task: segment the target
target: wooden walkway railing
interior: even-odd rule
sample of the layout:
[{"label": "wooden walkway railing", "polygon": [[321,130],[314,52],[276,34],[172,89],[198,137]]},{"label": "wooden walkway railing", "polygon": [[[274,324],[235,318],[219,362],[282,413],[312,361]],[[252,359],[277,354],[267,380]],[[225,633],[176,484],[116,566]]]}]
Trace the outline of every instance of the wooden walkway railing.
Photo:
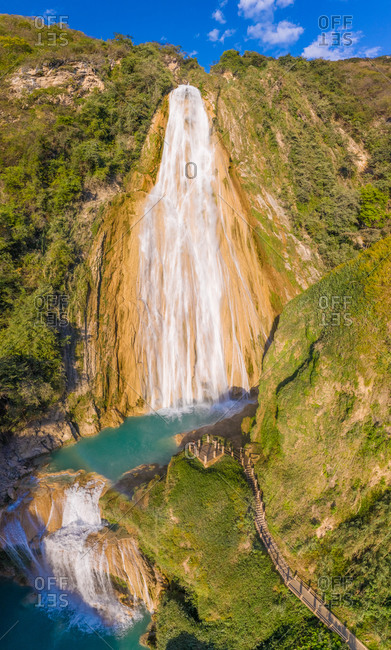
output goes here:
[{"label": "wooden walkway railing", "polygon": [[269,531],[265,516],[265,510],[259,486],[251,460],[247,457],[242,448],[238,451],[225,447],[225,453],[235,458],[242,464],[247,480],[251,487],[255,497],[255,524],[260,537],[284,583],[329,629],[337,633],[347,644],[351,650],[368,650],[366,646],[351,632],[347,629],[331,611],[324,602],[305,581],[292,572],[279,550]]}]

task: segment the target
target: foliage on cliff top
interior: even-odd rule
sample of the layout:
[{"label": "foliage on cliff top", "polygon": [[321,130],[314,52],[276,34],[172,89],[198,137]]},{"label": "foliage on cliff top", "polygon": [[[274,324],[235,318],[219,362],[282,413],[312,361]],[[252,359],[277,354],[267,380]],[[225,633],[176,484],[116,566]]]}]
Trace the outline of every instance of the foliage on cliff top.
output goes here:
[{"label": "foliage on cliff top", "polygon": [[280,648],[298,647],[306,648],[305,641],[312,639],[313,648],[343,647],[284,586],[256,535],[253,522],[252,495],[239,464],[228,457],[208,469],[204,469],[198,461],[186,459],[182,454],[172,459],[165,480],[149,486],[135,495],[131,503],[114,491],[109,491],[101,501],[105,518],[114,524],[137,536],[141,549],[170,581],[157,613],[156,648],[181,647],[179,642],[185,638],[192,640],[194,647],[243,650],[258,647],[266,650],[279,640]]},{"label": "foliage on cliff top", "polygon": [[[271,244],[281,252],[281,234],[270,220],[259,198],[260,188],[266,188],[277,200],[292,224],[297,237],[311,241],[323,260],[327,270],[353,257],[361,249],[390,233],[391,161],[391,60],[385,56],[374,60],[312,61],[286,56],[277,60],[247,51],[242,57],[233,49],[222,55],[219,63],[212,68],[211,77],[218,89],[217,124],[219,135],[227,147],[252,202],[254,214],[271,238]],[[368,221],[367,206],[360,203],[360,187],[372,187],[372,194],[380,192],[384,202],[372,201],[372,217]],[[289,250],[289,237],[283,244]]]},{"label": "foliage on cliff top", "polygon": [[257,470],[264,493],[267,515],[272,530],[296,568],[307,568],[329,586],[338,576],[345,584],[346,600],[339,604],[340,618],[358,626],[358,636],[375,648],[390,647],[391,621],[388,603],[389,565],[385,558],[391,549],[389,538],[389,498],[388,487],[391,477],[391,420],[391,345],[390,330],[391,296],[391,236],[348,263],[337,268],[318,283],[289,303],[282,313],[274,341],[266,356],[260,383],[259,404],[256,424],[251,434],[254,451],[260,454]]}]

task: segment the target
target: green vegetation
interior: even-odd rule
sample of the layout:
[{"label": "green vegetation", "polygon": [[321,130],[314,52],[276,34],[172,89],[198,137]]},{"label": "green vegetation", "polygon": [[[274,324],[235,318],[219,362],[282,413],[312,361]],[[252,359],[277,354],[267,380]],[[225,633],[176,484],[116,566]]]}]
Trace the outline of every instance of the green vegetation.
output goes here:
[{"label": "green vegetation", "polygon": [[360,220],[366,225],[370,227],[383,227],[388,216],[386,211],[388,200],[388,195],[372,185],[368,184],[360,189]]},{"label": "green vegetation", "polygon": [[188,460],[182,454],[172,459],[165,480],[146,487],[134,496],[131,507],[126,498],[113,491],[106,493],[101,501],[104,517],[114,524],[119,521],[118,534],[135,533],[142,551],[166,578],[168,583],[156,615],[156,649],[182,648],[261,649],[276,647],[277,639],[281,648],[307,648],[311,638],[316,648],[342,648],[342,643],[324,628],[298,600],[285,588],[257,537],[253,523],[252,496],[239,463],[227,457],[207,470],[198,461]]},{"label": "green vegetation", "polygon": [[257,471],[264,494],[269,525],[293,567],[307,574],[331,600],[335,611],[370,648],[386,648],[390,646],[391,622],[389,611],[389,572],[387,556],[391,550],[389,534],[390,500],[389,490],[391,449],[390,430],[391,343],[389,330],[391,259],[391,236],[351,261],[341,266],[287,305],[281,316],[275,339],[266,356],[260,384],[260,398],[256,424],[251,430],[253,450],[259,455]]},{"label": "green vegetation", "polygon": [[[372,647],[388,648],[391,635],[391,623],[389,586],[391,577],[391,569],[388,557],[390,547],[387,537],[389,533],[391,512],[391,491],[383,485],[370,498],[364,499],[358,513],[345,521],[315,545],[313,552],[320,574],[330,576],[325,595],[330,599],[349,606],[360,625],[369,632],[369,636],[374,636],[376,640]],[[347,577],[340,581],[341,573]]]},{"label": "green vegetation", "polygon": [[95,40],[59,25],[38,29],[32,20],[4,15],[0,17],[0,113],[0,188],[1,192],[0,219],[0,434],[8,434],[24,421],[41,412],[62,395],[65,381],[63,359],[69,336],[75,328],[77,314],[83,313],[88,277],[84,262],[102,215],[101,211],[83,211],[83,204],[101,194],[110,196],[110,187],[122,184],[138,160],[153,115],[162,98],[173,88],[173,77],[167,65],[174,60],[184,67],[189,66],[177,48],[153,44],[133,45],[130,39],[119,35],[107,42]]},{"label": "green vegetation", "polygon": [[[288,56],[275,60],[247,51],[242,57],[234,49],[224,53],[210,73],[218,86],[217,123],[218,129],[243,180],[244,186],[263,228],[271,237],[270,243],[280,252],[281,246],[278,235],[264,210],[258,210],[260,187],[270,191],[290,218],[296,235],[301,239],[312,241],[327,268],[331,268],[353,257],[365,245],[371,244],[391,231],[389,202],[391,194],[391,124],[388,119],[391,108],[391,99],[384,82],[384,75],[390,76],[391,62],[384,56],[374,61],[355,60],[331,62],[319,60],[309,61]],[[292,260],[295,254],[288,248]]]},{"label": "green vegetation", "polygon": [[266,67],[268,58],[262,55],[257,52],[247,51],[241,56],[237,50],[228,50],[222,54],[218,63],[213,68],[213,73],[221,73],[230,72],[237,77],[243,76],[247,70],[251,66],[262,68]]}]

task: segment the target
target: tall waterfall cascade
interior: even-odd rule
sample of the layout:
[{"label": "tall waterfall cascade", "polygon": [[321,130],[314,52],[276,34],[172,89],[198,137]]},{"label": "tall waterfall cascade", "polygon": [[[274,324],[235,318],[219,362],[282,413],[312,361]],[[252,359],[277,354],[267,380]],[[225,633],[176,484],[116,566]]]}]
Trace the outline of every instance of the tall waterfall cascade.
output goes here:
[{"label": "tall waterfall cascade", "polygon": [[[35,507],[24,512],[20,509],[9,513],[5,524],[2,528],[1,542],[3,547],[36,592],[38,600],[37,606],[44,607],[49,614],[63,612],[68,616],[70,624],[85,627],[86,631],[102,626],[110,627],[117,631],[125,630],[136,620],[141,617],[141,605],[152,611],[153,606],[148,587],[142,558],[134,542],[129,538],[115,540],[115,544],[110,544],[100,517],[99,500],[105,483],[99,479],[94,479],[82,486],[77,480],[63,491],[57,490],[49,497],[50,503],[45,503],[41,496],[35,499]],[[128,586],[128,602],[123,604],[115,591],[112,580],[113,575]],[[51,531],[54,518],[60,519]]]},{"label": "tall waterfall cascade", "polygon": [[141,382],[146,401],[154,408],[177,407],[205,401],[215,401],[227,394],[231,385],[249,390],[249,381],[244,354],[243,335],[238,326],[238,314],[254,328],[249,337],[255,339],[259,321],[229,233],[229,225],[222,209],[221,190],[216,174],[216,160],[207,113],[199,90],[189,85],[181,85],[170,93],[169,113],[160,168],[156,185],[149,194],[140,228],[138,294],[140,314],[139,351],[143,376]]}]

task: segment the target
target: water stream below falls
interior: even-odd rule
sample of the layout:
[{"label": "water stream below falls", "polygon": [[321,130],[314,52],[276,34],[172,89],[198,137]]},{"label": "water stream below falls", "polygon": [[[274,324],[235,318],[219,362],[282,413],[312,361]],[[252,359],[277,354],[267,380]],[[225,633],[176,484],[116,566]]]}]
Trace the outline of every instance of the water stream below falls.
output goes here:
[{"label": "water stream below falls", "polygon": [[[26,648],[40,649],[69,648],[98,648],[104,643],[113,649],[139,650],[139,634],[144,632],[149,620],[148,610],[152,611],[152,604],[143,572],[144,565],[140,554],[132,539],[120,539],[114,548],[108,544],[100,514],[99,501],[105,482],[97,477],[82,485],[77,481],[54,492],[49,515],[45,521],[45,511],[38,497],[34,510],[20,520],[18,509],[9,508],[3,517],[2,539],[7,541],[7,554],[32,589],[23,588],[4,580],[0,581],[0,604],[2,613],[1,644],[3,648]],[[112,571],[127,583],[133,602],[122,603],[115,592],[111,579]],[[60,514],[61,520],[59,527],[51,532],[53,521]]]},{"label": "water stream below falls", "polygon": [[134,621],[132,626],[121,635],[116,635],[110,630],[93,631],[69,625],[65,616],[48,616],[48,610],[42,607],[36,607],[36,600],[32,596],[31,589],[27,587],[22,587],[9,580],[0,580],[0,605],[1,613],[0,632],[1,646],[2,650],[99,650],[110,648],[114,650],[146,650],[139,642],[140,636],[145,632],[151,617],[145,611],[140,619]]},{"label": "water stream below falls", "polygon": [[[116,481],[123,473],[140,465],[150,463],[167,464],[172,456],[177,450],[177,445],[174,438],[175,434],[196,429],[219,420],[227,411],[231,416],[235,411],[235,401],[219,403],[215,405],[199,405],[185,411],[154,413],[142,416],[128,418],[118,428],[107,428],[95,437],[81,439],[77,444],[61,449],[53,454],[49,467],[49,471],[58,471],[70,469],[77,470],[82,469],[99,473],[112,481]],[[242,409],[246,402],[241,399],[239,405]]]},{"label": "water stream below falls", "polygon": [[[105,644],[100,637],[114,650],[140,650],[139,637],[145,632],[150,619],[148,608],[148,595],[143,588],[142,571],[137,572],[138,557],[135,548],[119,549],[128,554],[125,571],[120,567],[128,584],[139,583],[139,588],[132,586],[131,592],[141,595],[137,607],[131,614],[118,604],[108,579],[107,558],[99,549],[93,553],[88,553],[89,537],[102,529],[98,503],[102,486],[99,478],[95,484],[87,485],[70,484],[64,491],[64,503],[60,513],[62,520],[60,529],[45,536],[45,528],[42,524],[35,537],[41,540],[38,547],[29,545],[24,528],[18,520],[18,504],[10,505],[10,514],[16,514],[11,526],[2,529],[2,536],[7,538],[7,550],[26,575],[30,585],[34,585],[37,576],[43,578],[34,593],[9,581],[0,581],[0,606],[5,615],[2,620],[10,623],[0,628],[0,638],[16,621],[20,622],[0,641],[3,649],[25,648],[27,643],[34,650],[60,650],[71,647],[75,650],[98,650]],[[231,416],[235,411],[235,401],[195,407],[184,412],[156,414],[129,418],[119,427],[102,431],[98,436],[82,439],[77,443],[54,453],[47,468],[50,473],[64,470],[96,472],[114,482],[124,473],[144,463],[166,464],[177,449],[173,435],[216,422],[228,411]],[[57,503],[47,519],[53,519],[58,508]],[[29,526],[38,526],[36,522],[29,522]],[[132,576],[129,566],[136,568]],[[50,576],[53,584],[47,589]],[[69,594],[68,585],[74,593]]]},{"label": "water stream below falls", "polygon": [[[36,606],[42,607],[52,616],[64,614],[68,625],[88,632],[107,628],[117,633],[121,633],[142,617],[141,606],[151,611],[153,607],[143,571],[144,565],[138,550],[131,539],[119,539],[114,548],[109,545],[100,513],[99,500],[106,483],[98,476],[81,485],[77,478],[74,483],[64,486],[59,475],[58,486],[52,484],[52,489],[35,499],[35,508],[24,513],[16,511],[12,508],[3,516],[2,537],[7,543],[7,553],[35,591],[37,596]],[[127,606],[119,601],[110,578],[112,571],[128,584],[134,601]],[[51,499],[49,512],[47,502]]]}]

